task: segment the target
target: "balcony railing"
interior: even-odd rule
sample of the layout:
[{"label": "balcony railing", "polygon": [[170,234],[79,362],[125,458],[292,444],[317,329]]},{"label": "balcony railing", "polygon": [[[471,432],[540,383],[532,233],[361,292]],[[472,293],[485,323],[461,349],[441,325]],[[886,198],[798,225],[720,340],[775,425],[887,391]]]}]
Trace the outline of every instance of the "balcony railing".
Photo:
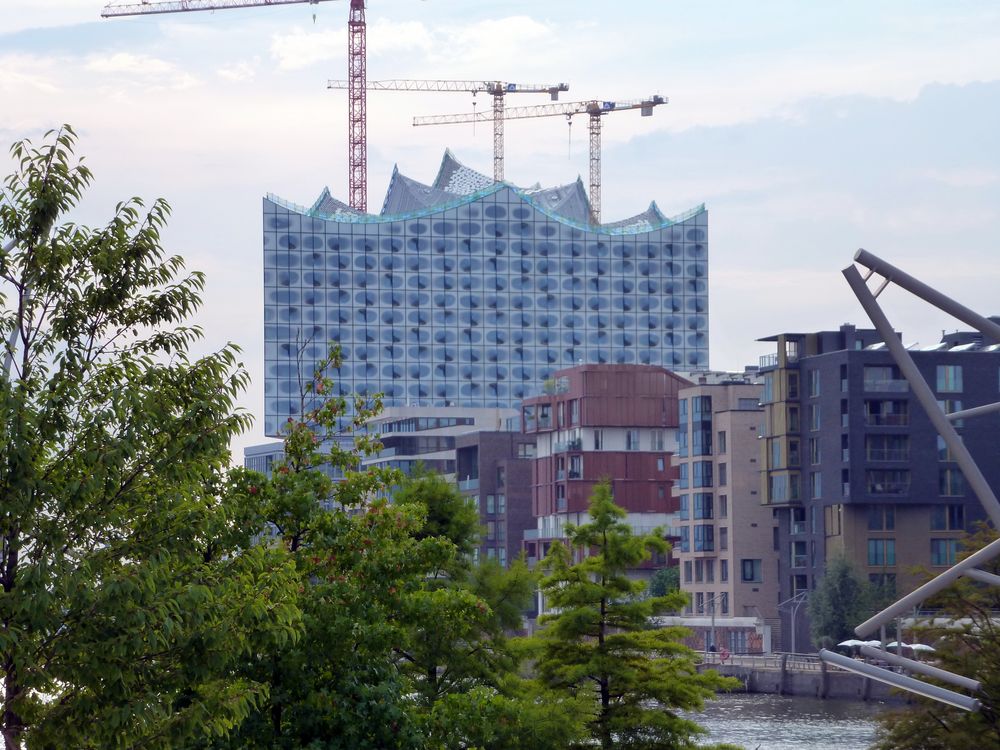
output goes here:
[{"label": "balcony railing", "polygon": [[907,481],[891,481],[889,482],[869,482],[866,487],[867,493],[871,495],[907,495],[911,484]]},{"label": "balcony railing", "polygon": [[778,363],[778,356],[775,352],[771,354],[763,355],[759,356],[759,366],[761,369],[773,367],[776,367]]},{"label": "balcony railing", "polygon": [[806,533],[806,523],[803,521],[799,522],[793,522],[791,526],[791,534],[802,534]]},{"label": "balcony railing", "polygon": [[905,380],[863,380],[864,390],[870,392],[905,392],[909,391],[909,383]]},{"label": "balcony railing", "polygon": [[582,439],[578,438],[573,440],[556,442],[553,446],[553,452],[558,453],[570,451],[580,451],[582,448]]},{"label": "balcony railing", "polygon": [[910,457],[910,452],[908,448],[867,448],[866,455],[868,461],[876,462],[883,461],[909,461]]},{"label": "balcony railing", "polygon": [[909,426],[909,414],[887,414],[869,413],[865,415],[865,422],[866,426]]},{"label": "balcony railing", "polygon": [[563,469],[558,469],[556,472],[556,480],[559,481],[564,480],[566,477],[566,471]]},{"label": "balcony railing", "polygon": [[791,559],[791,567],[796,568],[802,568],[808,566],[808,555],[793,555]]},{"label": "balcony railing", "polygon": [[567,475],[569,479],[577,479],[581,478],[581,472],[578,470],[570,470]]},{"label": "balcony railing", "polygon": [[463,491],[468,490],[474,490],[479,488],[479,477],[473,478],[468,478],[464,480],[459,480],[459,489]]}]

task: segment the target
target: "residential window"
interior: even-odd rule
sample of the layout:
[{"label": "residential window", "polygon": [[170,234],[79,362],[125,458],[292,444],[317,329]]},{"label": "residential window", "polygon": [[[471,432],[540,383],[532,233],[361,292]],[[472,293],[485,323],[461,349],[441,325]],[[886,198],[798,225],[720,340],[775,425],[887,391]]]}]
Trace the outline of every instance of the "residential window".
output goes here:
[{"label": "residential window", "polygon": [[817,431],[821,429],[821,410],[819,404],[812,404],[809,406],[810,422],[810,430]]},{"label": "residential window", "polygon": [[958,365],[938,365],[936,368],[936,390],[943,393],[948,392],[963,392],[963,387],[962,366]]},{"label": "residential window", "polygon": [[684,583],[692,583],[692,562],[688,560],[683,562],[684,578]]},{"label": "residential window", "polygon": [[868,539],[868,566],[893,566],[896,564],[895,551],[895,539]]},{"label": "residential window", "polygon": [[891,531],[895,529],[895,506],[891,505],[869,505],[867,509],[867,528],[871,531]]},{"label": "residential window", "polygon": [[650,430],[650,449],[653,451],[661,451],[665,450],[664,430]]},{"label": "residential window", "polygon": [[486,496],[486,512],[489,514],[493,514],[496,512],[495,501],[495,495],[490,494]]},{"label": "residential window", "polygon": [[678,399],[678,406],[679,422],[684,425],[687,421],[688,409],[688,399]]},{"label": "residential window", "polygon": [[506,555],[506,547],[501,547],[498,551],[498,562],[501,567],[506,567],[507,562]]},{"label": "residential window", "polygon": [[625,433],[625,450],[630,451],[635,451],[639,450],[639,429],[627,429]]},{"label": "residential window", "polygon": [[806,512],[804,508],[798,507],[792,508],[790,533],[793,535],[797,535],[806,533]]},{"label": "residential window", "polygon": [[703,427],[695,429],[696,425],[692,427],[691,440],[691,455],[698,456],[705,456],[712,455],[712,430],[708,427]]},{"label": "residential window", "polygon": [[763,384],[763,390],[761,400],[762,403],[770,403],[774,401],[774,372],[769,372],[764,375]]},{"label": "residential window", "polygon": [[724,551],[728,550],[728,527],[720,527],[719,532],[719,547],[720,551]]},{"label": "residential window", "polygon": [[715,559],[705,559],[705,577],[707,583],[715,583]]},{"label": "residential window", "polygon": [[796,372],[787,372],[788,396],[787,394],[788,399],[794,400],[799,398],[799,374]]},{"label": "residential window", "polygon": [[808,589],[808,576],[805,574],[798,574],[791,576],[792,590],[793,596]]},{"label": "residential window", "polygon": [[810,472],[810,483],[811,499],[818,499],[822,498],[822,472]]},{"label": "residential window", "polygon": [[689,453],[689,435],[687,423],[682,422],[677,433],[678,446],[677,455],[680,457],[688,457]]},{"label": "residential window", "polygon": [[496,538],[496,523],[493,521],[487,521],[487,539],[490,541],[494,541]]},{"label": "residential window", "polygon": [[690,526],[683,526],[679,528],[680,544],[680,551],[685,553],[690,552]]},{"label": "residential window", "polygon": [[518,458],[527,459],[536,457],[536,447],[534,443],[520,443],[518,446]]},{"label": "residential window", "polygon": [[763,581],[762,574],[762,559],[741,559],[741,581],[759,583]]},{"label": "residential window", "polygon": [[701,520],[713,518],[713,497],[712,493],[694,493],[693,498],[693,518]]},{"label": "residential window", "polygon": [[593,450],[603,450],[603,430],[595,429],[593,433]]},{"label": "residential window", "polygon": [[505,467],[499,466],[496,470],[496,481],[498,487],[502,487],[505,485],[506,471]]},{"label": "residential window", "polygon": [[720,454],[725,454],[727,451],[727,433],[724,431],[719,431],[717,434],[717,452]]},{"label": "residential window", "polygon": [[697,559],[694,561],[694,565],[695,583],[702,583],[704,580],[704,561],[701,559]]},{"label": "residential window", "polygon": [[960,531],[965,529],[964,506],[960,504],[943,504],[932,506],[931,513],[931,530],[936,531],[943,531],[947,530]]},{"label": "residential window", "polygon": [[820,394],[820,378],[821,370],[812,370],[808,372],[809,382],[809,397],[818,397]]},{"label": "residential window", "polygon": [[[943,400],[938,400],[938,403],[944,413],[949,414],[959,411],[963,409],[962,401],[959,399],[945,399]],[[957,428],[960,428],[964,426],[964,420],[960,419],[952,420],[952,425]]]},{"label": "residential window", "polygon": [[696,525],[694,528],[694,545],[695,551],[714,551],[714,527],[710,525]]},{"label": "residential window", "polygon": [[787,431],[791,433],[798,433],[800,430],[800,411],[798,406],[789,406],[787,412],[787,418],[788,424]]},{"label": "residential window", "polygon": [[720,559],[720,582],[728,582],[729,578],[729,571],[728,560],[724,559]]},{"label": "residential window", "polygon": [[909,435],[875,434],[867,434],[865,438],[866,459],[871,462],[894,461],[908,461],[910,457]]},{"label": "residential window", "polygon": [[689,520],[689,497],[687,494],[679,495],[679,520]]},{"label": "residential window", "polygon": [[901,379],[898,367],[894,366],[879,366],[865,365],[863,373],[863,386],[866,391],[883,392],[904,392],[909,390],[909,383],[905,380]]},{"label": "residential window", "polygon": [[574,399],[569,402],[570,406],[570,425],[578,425],[580,421],[579,399]]},{"label": "residential window", "polygon": [[506,512],[506,494],[497,494],[497,513],[502,514]]},{"label": "residential window", "polygon": [[888,469],[884,470],[866,470],[865,474],[866,490],[869,495],[908,495],[910,486],[910,471],[903,469]]},{"label": "residential window", "polygon": [[665,459],[661,456],[656,457],[656,462],[657,472],[661,472],[665,471]]},{"label": "residential window", "polygon": [[688,489],[689,485],[689,463],[681,463],[679,466],[679,473],[677,485],[679,489]]},{"label": "residential window", "polygon": [[947,467],[939,469],[939,495],[951,497],[955,496],[964,496],[965,492],[965,486],[964,477],[958,468]]},{"label": "residential window", "polygon": [[808,563],[808,549],[806,541],[792,541],[790,544],[790,561],[791,567],[796,568],[806,567]]},{"label": "residential window", "polygon": [[695,599],[695,608],[696,614],[704,614],[704,592],[696,592]]},{"label": "residential window", "polygon": [[931,566],[949,566],[954,565],[957,559],[959,548],[959,540],[955,539],[936,539],[932,538],[930,541],[931,549]]},{"label": "residential window", "polygon": [[506,541],[506,526],[503,522],[498,522],[496,526],[497,538],[498,541],[502,542]]},{"label": "residential window", "polygon": [[693,464],[693,487],[713,487],[713,466],[711,461],[695,461]]},{"label": "residential window", "polygon": [[720,463],[718,466],[718,485],[721,487],[727,486],[728,480],[727,463]]},{"label": "residential window", "polygon": [[956,460],[953,453],[942,436],[938,435],[937,438],[937,453],[939,461],[952,461]]},{"label": "residential window", "polygon": [[782,443],[780,439],[772,439],[770,442],[770,455],[771,463],[769,468],[774,469],[779,469],[784,467],[784,464],[782,460]]},{"label": "residential window", "polygon": [[728,518],[728,495],[719,495],[718,502],[719,500],[719,506],[718,510],[719,514],[719,518]]}]

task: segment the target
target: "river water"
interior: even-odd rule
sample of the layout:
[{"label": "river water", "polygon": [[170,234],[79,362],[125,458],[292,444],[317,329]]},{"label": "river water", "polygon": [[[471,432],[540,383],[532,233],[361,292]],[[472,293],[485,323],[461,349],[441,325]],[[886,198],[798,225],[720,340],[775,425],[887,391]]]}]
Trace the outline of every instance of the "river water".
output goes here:
[{"label": "river water", "polygon": [[875,718],[886,707],[879,703],[780,696],[765,694],[727,694],[706,704],[704,711],[690,716],[710,732],[705,742],[727,742],[742,746],[748,750],[865,750],[875,738]]}]

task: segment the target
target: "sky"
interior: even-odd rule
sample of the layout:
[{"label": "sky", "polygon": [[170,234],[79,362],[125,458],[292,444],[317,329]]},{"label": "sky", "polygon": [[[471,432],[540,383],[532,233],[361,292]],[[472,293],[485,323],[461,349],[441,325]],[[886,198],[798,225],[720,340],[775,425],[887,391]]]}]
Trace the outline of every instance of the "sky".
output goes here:
[{"label": "sky", "polygon": [[[625,111],[603,119],[602,215],[606,222],[639,213],[653,200],[668,217],[705,203],[710,215],[710,367],[739,371],[771,350],[759,338],[781,332],[837,329],[843,322],[871,327],[841,274],[861,246],[986,315],[1000,314],[996,297],[1000,230],[1000,5],[990,1],[844,0],[834,3],[736,0],[599,2],[588,0],[368,0],[368,78],[487,79],[523,83],[569,83],[563,101],[636,99],[659,93],[670,100],[649,118]],[[71,218],[81,224],[102,225],[125,197],[166,198],[173,210],[163,245],[208,276],[203,305],[195,320],[206,332],[199,353],[237,343],[253,382],[240,405],[260,418],[263,407],[262,198],[269,193],[309,206],[324,188],[347,200],[347,92],[327,89],[328,79],[346,79],[348,1],[102,20],[102,0],[3,0],[0,15],[0,167],[9,174],[8,144],[69,122],[79,134],[78,151],[95,174],[94,184]],[[489,124],[413,128],[413,116],[489,110],[489,97],[457,93],[370,92],[368,98],[368,205],[379,209],[394,165],[413,179],[431,183],[447,146],[469,167],[492,174],[492,133]],[[507,122],[505,177],[516,185],[563,185],[589,173],[586,121],[542,118]],[[907,344],[930,344],[962,324],[892,286],[878,299]],[[528,94],[508,98],[508,106],[544,104],[548,97]],[[264,439],[260,425],[233,444],[236,451]]]}]

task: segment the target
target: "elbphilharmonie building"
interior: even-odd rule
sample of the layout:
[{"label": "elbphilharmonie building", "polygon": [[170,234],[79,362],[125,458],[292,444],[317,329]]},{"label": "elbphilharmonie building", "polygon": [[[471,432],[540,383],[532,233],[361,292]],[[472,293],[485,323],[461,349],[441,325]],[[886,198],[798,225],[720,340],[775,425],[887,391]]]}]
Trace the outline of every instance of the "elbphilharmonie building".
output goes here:
[{"label": "elbphilharmonie building", "polygon": [[435,181],[426,186],[395,171],[379,215],[357,213],[324,191],[311,207],[298,206],[270,195],[263,200],[265,320],[265,433],[277,436],[281,424],[298,413],[302,388],[331,342],[339,343],[346,359],[338,377],[341,393],[383,394],[386,405],[507,407],[539,392],[554,370],[581,363],[633,363],[658,365],[677,370],[705,369],[708,364],[708,268],[707,213],[703,205],[670,219],[652,203],[645,212],[621,221],[593,226],[582,181],[554,188],[521,188],[494,180],[465,167],[447,151]]}]

